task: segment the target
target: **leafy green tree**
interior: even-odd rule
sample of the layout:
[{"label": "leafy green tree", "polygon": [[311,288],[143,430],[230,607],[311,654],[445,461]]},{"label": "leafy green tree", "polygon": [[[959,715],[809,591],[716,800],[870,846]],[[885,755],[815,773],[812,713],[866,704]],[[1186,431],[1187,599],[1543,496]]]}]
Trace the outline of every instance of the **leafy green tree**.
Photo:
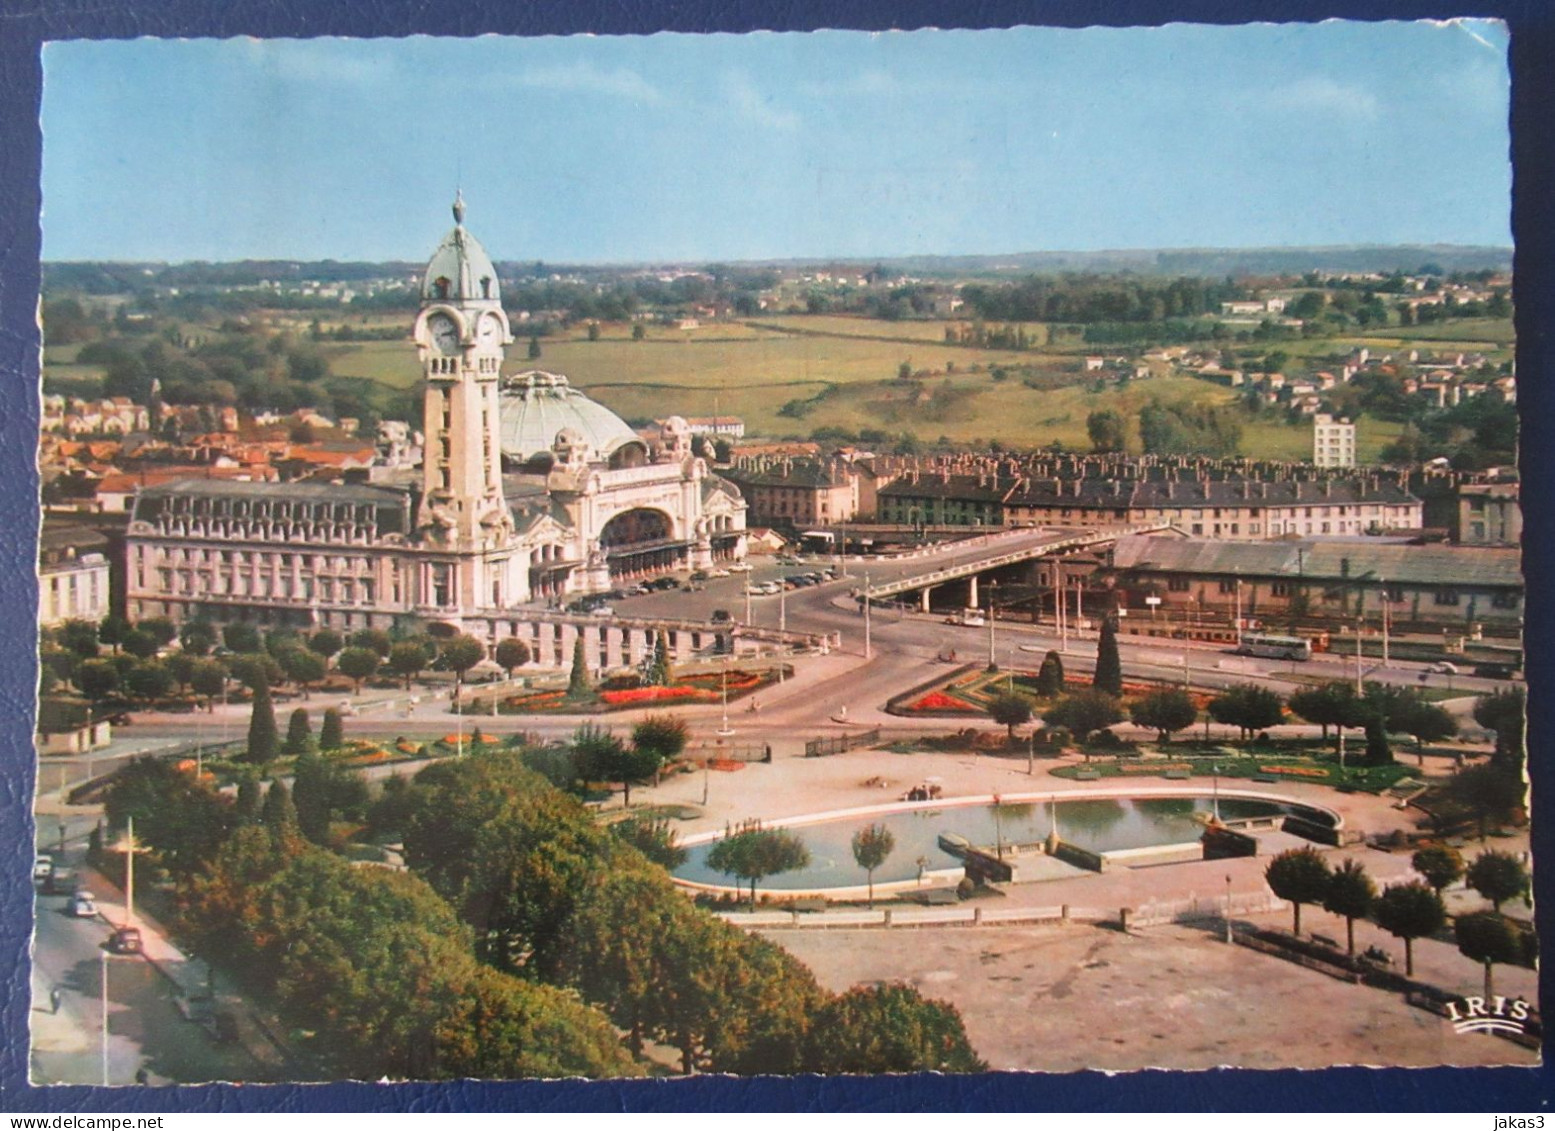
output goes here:
[{"label": "leafy green tree", "polygon": [[358,820],[365,818],[368,807],[368,795],[366,785],[360,774],[309,751],[298,758],[295,769],[293,796],[299,827],[304,836],[316,844],[327,845],[331,842],[331,824],[335,819]]},{"label": "leafy green tree", "polygon": [[249,653],[233,656],[229,662],[229,666],[232,676],[253,690],[262,682],[268,687],[272,687],[285,679],[285,672],[277,660],[266,653]]},{"label": "leafy green tree", "polygon": [[655,751],[661,766],[679,757],[684,750],[688,739],[688,727],[684,720],[671,715],[658,714],[647,716],[633,727],[632,742],[634,747]]},{"label": "leafy green tree", "polygon": [[996,723],[1007,726],[1007,739],[1013,743],[1015,727],[1026,724],[1031,718],[1033,711],[1031,702],[1022,695],[1005,692],[1000,692],[991,699],[988,706],[988,713]]},{"label": "leafy green tree", "polygon": [[591,759],[598,774],[608,781],[621,781],[623,788],[623,805],[630,808],[630,787],[654,779],[662,768],[664,761],[661,751],[654,745],[639,745],[635,742],[628,744],[612,738],[609,742],[601,744]]},{"label": "leafy green tree", "polygon": [[1063,696],[1043,714],[1043,720],[1049,726],[1066,728],[1074,734],[1077,740],[1083,741],[1094,732],[1122,720],[1124,716],[1117,699],[1104,691],[1089,689]]},{"label": "leafy green tree", "polygon": [[123,652],[138,659],[149,659],[156,656],[161,647],[156,638],[150,633],[137,627],[125,633],[120,642],[120,647]]},{"label": "leafy green tree", "polygon": [[923,998],[917,989],[899,982],[855,987],[833,999],[813,1019],[806,1048],[806,1070],[821,1073],[876,1073],[929,1071],[972,1074],[988,1070],[971,1046],[958,1011],[949,1004]]},{"label": "leafy green tree", "polygon": [[344,745],[343,720],[338,709],[332,707],[325,710],[322,721],[319,744],[321,750],[338,750]]},{"label": "leafy green tree", "polygon": [[1293,693],[1288,702],[1290,710],[1306,721],[1320,725],[1323,739],[1327,741],[1329,726],[1339,728],[1365,724],[1352,683],[1344,681],[1331,681],[1320,686],[1304,688]]},{"label": "leafy green tree", "polygon": [[749,821],[728,831],[725,836],[713,845],[706,858],[708,865],[715,870],[751,882],[751,909],[755,909],[757,883],[766,877],[807,867],[810,861],[808,850],[797,835],[787,829],[764,829],[759,821]]},{"label": "leafy green tree", "polygon": [[371,649],[352,646],[341,651],[336,661],[337,670],[353,680],[355,695],[360,693],[363,682],[375,674],[380,664],[379,655]]},{"label": "leafy green tree", "polygon": [[1484,964],[1484,996],[1488,1002],[1494,999],[1493,966],[1497,963],[1516,963],[1521,961],[1523,950],[1522,939],[1509,920],[1497,912],[1482,911],[1456,917],[1454,924],[1455,935],[1459,951],[1468,959]]},{"label": "leafy green tree", "polygon": [[581,1077],[592,1079],[642,1076],[643,1068],[623,1049],[607,1019],[597,1010],[582,1003],[563,990],[522,980],[478,965],[458,984],[447,1012],[435,1024],[433,1035],[434,1078],[448,1079],[483,1078],[492,1079]]},{"label": "leafy green tree", "polygon": [[233,815],[235,825],[240,826],[256,824],[260,822],[263,803],[263,790],[258,774],[246,773],[239,779]]},{"label": "leafy green tree", "polygon": [[1063,694],[1065,686],[1065,675],[1061,655],[1055,650],[1050,650],[1045,656],[1039,669],[1036,682],[1038,694],[1044,697],[1052,698]]},{"label": "leafy green tree", "polygon": [[137,699],[145,703],[151,703],[169,693],[173,685],[173,676],[165,664],[156,660],[140,660],[133,665],[124,676],[124,684],[127,691]]},{"label": "leafy green tree", "polygon": [[186,691],[192,678],[195,665],[199,661],[194,655],[181,651],[177,651],[170,654],[160,661],[181,693]]},{"label": "leafy green tree", "polygon": [[1322,902],[1325,911],[1345,917],[1347,927],[1347,952],[1352,958],[1355,952],[1354,933],[1355,920],[1368,914],[1377,895],[1375,884],[1359,862],[1349,859],[1332,873],[1327,892]]},{"label": "leafy green tree", "polygon": [[593,692],[587,664],[584,640],[580,633],[575,642],[566,698],[575,700],[590,698]]},{"label": "leafy green tree", "polygon": [[391,651],[394,642],[388,633],[380,629],[362,629],[352,634],[349,642],[352,647],[363,648],[373,652],[383,659],[387,659]]},{"label": "leafy green tree", "polygon": [[541,344],[538,336],[531,336],[529,340],[527,351],[527,358],[530,360],[535,360],[541,357]]},{"label": "leafy green tree", "polygon": [[1257,731],[1279,724],[1283,718],[1283,702],[1276,693],[1253,684],[1240,684],[1227,689],[1208,703],[1208,710],[1212,719],[1223,724],[1238,726],[1244,740],[1249,738]]},{"label": "leafy green tree", "polygon": [[868,905],[873,908],[873,872],[884,863],[896,846],[894,836],[884,824],[875,823],[856,831],[852,839],[852,850],[855,861],[866,871],[868,879]]},{"label": "leafy green tree", "polygon": [[254,692],[245,759],[255,764],[264,765],[274,760],[278,753],[278,732],[268,683],[261,679]]},{"label": "leafy green tree", "polygon": [[312,745],[312,733],[307,709],[299,707],[291,713],[286,737],[282,747],[282,752],[288,755],[299,755],[308,751]]},{"label": "leafy green tree", "polygon": [[1446,920],[1446,910],[1436,892],[1424,883],[1413,882],[1406,884],[1390,886],[1376,899],[1373,909],[1373,918],[1382,929],[1404,940],[1406,955],[1406,976],[1413,977],[1412,944],[1414,939],[1431,935],[1440,930]]},{"label": "leafy green tree", "polygon": [[404,678],[406,692],[410,691],[412,679],[423,671],[429,661],[428,654],[422,645],[413,641],[403,641],[393,645],[388,656],[388,667],[397,675]]},{"label": "leafy green tree", "polygon": [[110,614],[99,624],[97,637],[100,643],[112,647],[117,652],[125,634],[131,630],[132,626],[127,619],[116,614]]},{"label": "leafy green tree", "polygon": [[288,626],[281,626],[270,629],[265,635],[263,643],[263,650],[278,660],[286,650],[305,648],[306,642],[298,630]]},{"label": "leafy green tree", "polygon": [[1393,760],[1391,748],[1386,730],[1385,722],[1381,716],[1373,716],[1366,724],[1365,730],[1366,740],[1365,760],[1367,765],[1378,766],[1391,764]]},{"label": "leafy green tree", "polygon": [[472,636],[462,634],[452,637],[443,643],[441,653],[443,662],[455,675],[455,698],[459,696],[466,673],[486,657],[486,646],[478,639]]},{"label": "leafy green tree", "polygon": [[228,800],[166,759],[143,757],[129,762],[116,776],[104,797],[104,812],[110,826],[122,830],[130,818],[134,818],[137,841],[153,853],[155,860],[180,879],[193,874],[216,852],[232,826],[232,811]]},{"label": "leafy green tree", "polygon": [[1493,762],[1488,764],[1469,767],[1454,774],[1445,787],[1448,795],[1475,816],[1481,841],[1486,839],[1490,822],[1500,823],[1509,820],[1523,803],[1525,788],[1522,780]]},{"label": "leafy green tree", "polygon": [[1423,743],[1438,742],[1455,737],[1459,729],[1456,718],[1447,710],[1438,704],[1421,702],[1413,706],[1401,720],[1397,729],[1414,737],[1416,741],[1416,753],[1423,758]]},{"label": "leafy green tree", "polygon": [[326,663],[323,656],[306,648],[300,647],[292,647],[282,650],[276,657],[288,679],[295,683],[303,692],[304,698],[308,698],[311,684],[321,681],[326,675]]},{"label": "leafy green tree", "polygon": [[531,658],[530,649],[524,641],[514,637],[507,637],[498,642],[494,651],[493,659],[504,671],[510,679],[514,670],[528,663]]},{"label": "leafy green tree", "polygon": [[322,657],[327,661],[341,651],[344,646],[344,642],[340,633],[326,628],[315,632],[308,642],[308,648]]},{"label": "leafy green tree", "polygon": [[645,681],[652,686],[667,686],[672,682],[673,672],[667,632],[660,629],[655,638],[654,652]]},{"label": "leafy green tree", "polygon": [[1457,849],[1447,846],[1430,846],[1415,852],[1410,861],[1413,869],[1420,874],[1438,895],[1452,883],[1463,877],[1465,869],[1462,857]]},{"label": "leafy green tree", "polygon": [[205,698],[208,712],[213,712],[215,699],[225,693],[227,674],[225,667],[217,660],[199,660],[192,667],[190,677],[190,687],[197,694]]},{"label": "leafy green tree", "polygon": [[1496,735],[1494,762],[1498,768],[1506,770],[1511,777],[1520,780],[1525,756],[1525,734],[1526,694],[1522,688],[1518,687],[1484,696],[1476,700],[1473,710],[1473,717],[1478,724]]},{"label": "leafy green tree", "polygon": [[1305,903],[1320,903],[1327,896],[1330,886],[1331,874],[1327,864],[1313,848],[1307,847],[1284,851],[1273,858],[1265,871],[1266,882],[1276,896],[1291,903],[1294,911],[1293,934],[1300,936],[1301,908]]},{"label": "leafy green tree", "polygon": [[253,625],[241,622],[233,622],[224,626],[222,630],[223,643],[231,651],[237,653],[252,653],[260,651],[261,647],[260,635]]},{"label": "leafy green tree", "polygon": [[1114,696],[1121,697],[1123,690],[1123,674],[1117,638],[1116,620],[1109,616],[1103,621],[1098,644],[1098,652],[1093,686]]},{"label": "leafy green tree", "polygon": [[1181,688],[1167,688],[1148,693],[1132,705],[1130,716],[1133,724],[1156,730],[1160,743],[1168,742],[1172,733],[1191,727],[1198,718],[1198,712],[1188,692]]},{"label": "leafy green tree", "polygon": [[654,818],[638,816],[610,824],[610,831],[617,837],[633,847],[651,862],[671,871],[681,866],[687,858],[687,851],[678,844],[678,836],[667,818]]},{"label": "leafy green tree", "polygon": [[215,628],[206,620],[191,620],[182,627],[179,635],[180,645],[183,651],[192,656],[206,656],[216,644],[217,637]]},{"label": "leafy green tree", "polygon": [[1120,452],[1125,449],[1127,432],[1125,420],[1120,413],[1110,409],[1091,412],[1087,418],[1087,430],[1093,451],[1099,453]]},{"label": "leafy green tree", "polygon": [[141,621],[135,626],[138,630],[148,635],[155,643],[158,649],[168,646],[177,638],[178,633],[177,626],[169,617],[153,617]]},{"label": "leafy green tree", "polygon": [[1527,891],[1529,877],[1526,869],[1516,855],[1491,849],[1480,854],[1467,869],[1465,877],[1468,886],[1490,902],[1498,914],[1504,902],[1522,897]]},{"label": "leafy green tree", "polygon": [[81,658],[94,658],[99,655],[100,649],[99,625],[93,622],[84,620],[67,620],[54,631],[54,637],[61,646]]}]

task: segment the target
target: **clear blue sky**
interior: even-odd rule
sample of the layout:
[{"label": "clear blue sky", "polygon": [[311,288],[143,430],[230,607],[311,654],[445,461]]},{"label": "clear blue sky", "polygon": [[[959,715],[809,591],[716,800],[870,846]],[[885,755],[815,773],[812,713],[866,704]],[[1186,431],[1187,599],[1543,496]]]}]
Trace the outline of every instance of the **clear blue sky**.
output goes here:
[{"label": "clear blue sky", "polygon": [[62,42],[46,46],[43,123],[45,259],[425,258],[450,223],[448,204],[459,183],[469,204],[468,223],[497,259],[602,262],[1017,252],[1030,250],[1428,242],[1510,244],[1506,36],[1498,23],[1466,22],[1108,29],[471,39]]}]

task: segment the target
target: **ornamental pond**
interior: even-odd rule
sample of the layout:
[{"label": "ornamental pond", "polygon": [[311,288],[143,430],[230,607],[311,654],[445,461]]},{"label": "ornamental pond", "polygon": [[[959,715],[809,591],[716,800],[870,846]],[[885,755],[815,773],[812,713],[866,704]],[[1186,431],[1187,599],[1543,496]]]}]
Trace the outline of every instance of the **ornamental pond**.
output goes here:
[{"label": "ornamental pond", "polygon": [[[1284,800],[1224,796],[1047,798],[986,804],[935,803],[892,812],[864,813],[807,823],[777,822],[803,839],[812,860],[808,868],[765,878],[758,887],[772,891],[809,891],[865,885],[867,876],[852,857],[852,835],[867,825],[882,824],[894,835],[895,848],[873,877],[876,885],[917,879],[920,874],[961,867],[961,860],[939,845],[940,834],[956,834],[978,847],[1032,845],[1044,841],[1052,829],[1055,813],[1060,837],[1067,842],[1098,853],[1198,842],[1206,819],[1216,812],[1228,823],[1296,815],[1332,827],[1337,819],[1327,811]],[[687,860],[674,874],[678,879],[698,884],[730,887],[738,881],[707,866],[706,857],[717,838],[686,845]]]}]

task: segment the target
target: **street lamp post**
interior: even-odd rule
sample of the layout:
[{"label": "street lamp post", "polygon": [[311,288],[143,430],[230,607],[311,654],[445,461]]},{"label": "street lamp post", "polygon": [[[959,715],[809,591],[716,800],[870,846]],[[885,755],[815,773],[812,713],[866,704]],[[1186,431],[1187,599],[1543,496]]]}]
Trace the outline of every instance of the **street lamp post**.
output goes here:
[{"label": "street lamp post", "polygon": [[102,1085],[106,1087],[110,1084],[109,1069],[108,984],[108,952],[104,950],[100,952],[101,968],[100,991],[101,1032],[100,1037],[101,1079]]},{"label": "street lamp post", "polygon": [[863,610],[864,616],[864,657],[866,661],[872,659],[871,618],[871,586],[867,571],[864,575],[864,606]]},{"label": "street lamp post", "polygon": [[723,662],[722,677],[722,720],[720,728],[715,732],[721,739],[731,736],[736,732],[729,726],[728,713],[727,685],[728,677],[728,659],[726,655]]}]

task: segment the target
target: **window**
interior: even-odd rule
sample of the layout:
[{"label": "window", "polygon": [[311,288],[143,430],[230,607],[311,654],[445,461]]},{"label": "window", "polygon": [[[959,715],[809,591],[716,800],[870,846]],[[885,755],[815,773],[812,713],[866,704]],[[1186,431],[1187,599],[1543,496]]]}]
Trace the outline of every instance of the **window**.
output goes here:
[{"label": "window", "polygon": [[1173,577],[1168,579],[1168,590],[1172,592],[1185,592],[1189,591],[1191,583],[1189,578],[1185,578]]},{"label": "window", "polygon": [[1203,523],[1193,523],[1191,529],[1191,533],[1195,535],[1202,535],[1203,531]]},{"label": "window", "polygon": [[1289,597],[1291,594],[1291,585],[1287,582],[1272,582],[1270,588],[1271,595],[1275,597]]},{"label": "window", "polygon": [[1502,609],[1514,609],[1518,607],[1519,603],[1519,596],[1514,594],[1499,593],[1492,595],[1491,603],[1493,608]]},{"label": "window", "polygon": [[1457,606],[1459,603],[1459,595],[1457,591],[1452,589],[1438,589],[1434,595],[1434,603],[1439,606]]},{"label": "window", "polygon": [[1233,580],[1221,579],[1218,584],[1218,591],[1222,594],[1232,594],[1236,592],[1238,588],[1237,582]]}]

